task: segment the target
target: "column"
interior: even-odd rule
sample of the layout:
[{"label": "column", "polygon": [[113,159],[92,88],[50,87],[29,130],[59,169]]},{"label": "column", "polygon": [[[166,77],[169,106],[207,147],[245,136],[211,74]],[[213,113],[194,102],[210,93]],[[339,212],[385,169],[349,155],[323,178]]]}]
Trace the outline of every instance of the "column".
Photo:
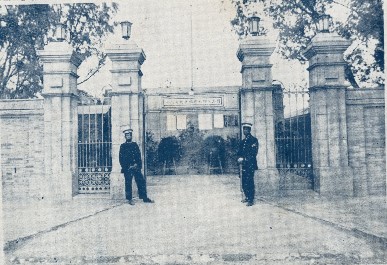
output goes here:
[{"label": "column", "polygon": [[106,52],[112,63],[112,67],[111,71],[112,75],[112,118],[112,158],[113,166],[111,176],[110,191],[112,199],[125,199],[125,187],[123,174],[120,172],[121,168],[119,162],[119,150],[120,146],[125,140],[122,131],[127,128],[133,128],[133,140],[139,145],[144,163],[144,137],[143,114],[143,96],[141,84],[141,76],[142,78],[141,66],[146,58],[143,50],[137,46],[134,42],[122,40],[122,42],[113,45],[108,48]]},{"label": "column", "polygon": [[43,89],[42,94],[44,98],[44,124],[45,160],[45,175],[47,180],[47,184],[46,196],[54,199],[63,200],[71,199],[78,191],[77,158],[78,126],[77,105],[78,101],[77,90],[77,70],[81,60],[74,52],[70,44],[58,41],[56,42],[51,42],[42,50],[38,51],[38,55],[43,63]]},{"label": "column", "polygon": [[279,188],[279,177],[275,161],[275,147],[274,124],[273,91],[271,68],[270,57],[275,48],[275,44],[268,40],[266,36],[250,36],[241,42],[237,54],[238,59],[242,62],[242,86],[240,91],[241,95],[241,116],[242,122],[250,122],[253,124],[252,133],[259,140],[259,149],[257,158],[258,164],[258,169],[255,174],[256,195],[277,195]]},{"label": "column", "polygon": [[348,163],[347,129],[346,118],[346,90],[345,71],[346,63],[343,58],[343,53],[350,46],[351,42],[341,37],[337,33],[325,32],[318,32],[306,49],[304,55],[309,61],[310,110],[312,127],[312,147],[313,163],[315,182],[315,190],[324,195],[338,195],[349,196],[353,195],[353,178]]}]

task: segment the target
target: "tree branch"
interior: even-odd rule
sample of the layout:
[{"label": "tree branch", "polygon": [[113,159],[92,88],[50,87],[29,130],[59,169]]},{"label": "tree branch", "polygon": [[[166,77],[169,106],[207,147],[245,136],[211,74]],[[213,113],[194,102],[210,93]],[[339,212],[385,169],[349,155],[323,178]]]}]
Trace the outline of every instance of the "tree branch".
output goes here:
[{"label": "tree branch", "polygon": [[82,81],[76,84],[79,85],[85,83],[87,81],[97,73],[101,69],[104,64],[105,66],[105,60],[107,56],[105,53],[102,58],[99,61],[98,65],[94,71],[92,70],[91,70],[86,78]]}]

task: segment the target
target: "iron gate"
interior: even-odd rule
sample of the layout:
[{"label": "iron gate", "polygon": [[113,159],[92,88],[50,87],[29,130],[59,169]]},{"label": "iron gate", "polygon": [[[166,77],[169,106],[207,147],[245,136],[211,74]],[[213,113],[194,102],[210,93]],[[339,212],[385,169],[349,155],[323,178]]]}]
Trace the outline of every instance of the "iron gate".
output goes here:
[{"label": "iron gate", "polygon": [[288,90],[284,90],[280,87],[274,91],[273,97],[275,110],[275,132],[276,154],[276,166],[280,175],[280,185],[282,189],[309,189],[313,188],[312,144],[311,133],[311,122],[309,108],[309,92],[305,89],[299,88],[295,88]]},{"label": "iron gate", "polygon": [[81,103],[78,107],[78,179],[79,193],[108,193],[110,190],[110,176],[112,169],[112,160],[111,151],[112,147],[111,126],[111,107],[109,104],[109,98],[103,99],[94,99],[88,98],[86,102]]}]

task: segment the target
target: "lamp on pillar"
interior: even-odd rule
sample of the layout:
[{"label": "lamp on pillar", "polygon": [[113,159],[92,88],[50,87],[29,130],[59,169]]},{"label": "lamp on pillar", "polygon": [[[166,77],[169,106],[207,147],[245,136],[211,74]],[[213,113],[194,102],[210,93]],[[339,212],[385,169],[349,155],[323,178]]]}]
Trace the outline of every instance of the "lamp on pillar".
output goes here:
[{"label": "lamp on pillar", "polygon": [[253,36],[257,36],[259,32],[259,26],[260,18],[256,16],[252,16],[251,18],[250,16],[249,23],[249,30],[251,35]]},{"label": "lamp on pillar", "polygon": [[131,34],[131,27],[132,23],[128,21],[125,21],[121,22],[122,38],[126,40],[128,40],[130,38]]},{"label": "lamp on pillar", "polygon": [[319,18],[317,26],[318,32],[325,33],[329,33],[330,21],[331,18],[330,15],[324,14],[319,17]]},{"label": "lamp on pillar", "polygon": [[66,37],[66,32],[65,25],[61,23],[59,23],[56,25],[55,36],[56,40],[59,41],[64,41]]}]

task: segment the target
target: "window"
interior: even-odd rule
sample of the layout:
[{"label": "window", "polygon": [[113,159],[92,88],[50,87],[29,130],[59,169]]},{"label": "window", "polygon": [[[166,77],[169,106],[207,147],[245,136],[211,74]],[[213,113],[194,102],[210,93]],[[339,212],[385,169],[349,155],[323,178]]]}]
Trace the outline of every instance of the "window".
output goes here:
[{"label": "window", "polygon": [[187,128],[187,120],[186,115],[177,115],[176,118],[176,129],[179,130],[183,130]]},{"label": "window", "polygon": [[239,126],[239,120],[238,115],[224,115],[224,127],[228,127]]},{"label": "window", "polygon": [[199,126],[199,130],[208,130],[212,129],[212,114],[199,114],[198,116]]},{"label": "window", "polygon": [[175,115],[167,115],[167,130],[170,131],[175,131],[176,129],[176,119]]},{"label": "window", "polygon": [[224,118],[223,114],[214,114],[214,128],[223,128],[224,126]]}]

